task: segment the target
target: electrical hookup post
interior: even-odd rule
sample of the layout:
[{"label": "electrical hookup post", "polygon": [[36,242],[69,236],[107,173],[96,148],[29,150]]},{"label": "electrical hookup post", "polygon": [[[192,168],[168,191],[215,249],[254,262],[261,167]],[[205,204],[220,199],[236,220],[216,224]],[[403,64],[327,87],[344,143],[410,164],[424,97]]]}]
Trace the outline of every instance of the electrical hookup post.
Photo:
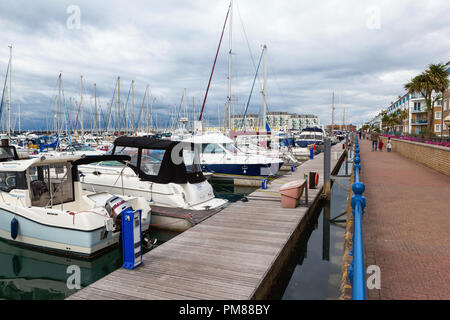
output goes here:
[{"label": "electrical hookup post", "polygon": [[126,269],[134,269],[142,264],[142,241],[141,237],[142,233],[141,228],[141,215],[142,211],[140,210],[133,211],[131,208],[127,208],[126,210],[122,211],[122,239],[123,259],[123,263],[122,267]]}]

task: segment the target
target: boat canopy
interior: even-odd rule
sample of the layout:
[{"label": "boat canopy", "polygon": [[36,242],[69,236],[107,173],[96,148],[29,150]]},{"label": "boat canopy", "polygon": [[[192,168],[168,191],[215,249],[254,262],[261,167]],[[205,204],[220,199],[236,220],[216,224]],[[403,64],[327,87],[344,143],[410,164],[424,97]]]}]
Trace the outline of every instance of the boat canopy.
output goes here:
[{"label": "boat canopy", "polygon": [[323,132],[323,130],[321,128],[317,127],[307,127],[303,129],[302,132],[302,133],[305,132]]},{"label": "boat canopy", "polygon": [[114,146],[111,152],[112,155],[123,154],[131,156],[131,162],[128,164],[142,180],[165,184],[170,183],[184,184],[185,183],[198,183],[206,180],[202,173],[199,158],[199,150],[193,143],[154,138],[149,136],[143,136],[141,137],[118,137],[114,142]]},{"label": "boat canopy", "polygon": [[19,160],[19,158],[15,147],[13,146],[0,146],[0,162],[15,160]]}]

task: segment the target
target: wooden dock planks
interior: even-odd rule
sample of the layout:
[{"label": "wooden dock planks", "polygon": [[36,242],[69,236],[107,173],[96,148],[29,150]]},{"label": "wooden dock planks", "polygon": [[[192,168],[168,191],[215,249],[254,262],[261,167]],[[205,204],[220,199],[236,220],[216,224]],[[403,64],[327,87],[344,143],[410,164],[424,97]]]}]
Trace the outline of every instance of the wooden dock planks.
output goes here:
[{"label": "wooden dock planks", "polygon": [[[231,204],[225,209],[149,252],[143,256],[144,264],[135,270],[119,269],[70,296],[67,300],[117,299],[251,299],[264,297],[267,293],[267,287],[280,269],[288,251],[288,245],[299,236],[299,227],[304,221],[312,204],[317,202],[323,183],[323,154],[319,154],[315,158],[304,163],[293,172],[289,172],[270,183],[266,190],[257,190],[248,196],[249,202],[239,201]],[[301,179],[310,171],[319,172],[319,184],[317,189],[309,189],[309,206],[300,206],[295,209],[281,209],[281,197],[276,195],[283,184],[290,181]],[[335,168],[344,152],[340,143],[332,147],[331,168]]]}]

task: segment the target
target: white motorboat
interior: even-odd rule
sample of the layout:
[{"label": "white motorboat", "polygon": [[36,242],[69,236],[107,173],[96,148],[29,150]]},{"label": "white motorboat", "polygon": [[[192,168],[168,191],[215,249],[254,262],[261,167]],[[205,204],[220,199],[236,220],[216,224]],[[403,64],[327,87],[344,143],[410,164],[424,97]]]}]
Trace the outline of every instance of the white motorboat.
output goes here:
[{"label": "white motorboat", "polygon": [[304,148],[308,147],[310,145],[315,145],[317,150],[319,151],[322,149],[324,142],[324,130],[318,127],[309,127],[304,129],[303,129],[299,136],[297,138],[296,136],[296,141],[295,141],[298,146]]},{"label": "white motorboat", "polygon": [[201,149],[200,160],[201,167],[203,171],[221,174],[232,175],[259,176],[271,176],[276,175],[283,163],[283,159],[267,157],[263,155],[253,154],[247,154],[236,147],[233,140],[220,133],[205,133],[207,134],[195,135],[184,139],[185,142],[193,143]]},{"label": "white motorboat", "polygon": [[147,137],[120,137],[115,140],[110,155],[131,155],[131,161],[127,163],[116,161],[99,161],[90,165],[80,166],[81,178],[83,189],[98,192],[103,191],[132,196],[141,196],[148,200],[152,209],[152,227],[176,231],[183,231],[200,222],[221,210],[228,201],[223,199],[215,198],[213,189],[204,176],[198,163],[198,152],[195,152],[193,145],[170,140]]},{"label": "white motorboat", "polygon": [[16,157],[16,153],[13,146],[1,146],[0,158],[0,237],[15,244],[30,246],[47,251],[89,258],[100,253],[113,246],[118,244],[121,232],[121,208],[142,210],[142,231],[148,230],[150,223],[150,208],[146,200],[141,197],[122,197],[123,201],[122,205],[113,210],[109,205],[119,198],[113,194],[105,192],[101,193],[84,192],[79,181],[77,165],[87,161],[79,156],[62,157],[42,157],[20,160]]},{"label": "white motorboat", "polygon": [[286,146],[280,142],[279,136],[270,137],[272,136],[258,135],[238,135],[235,139],[237,147],[243,152],[247,154],[256,155],[260,155],[271,158],[278,158],[283,160],[284,164],[297,164],[298,162],[294,157],[291,150],[291,147]]}]

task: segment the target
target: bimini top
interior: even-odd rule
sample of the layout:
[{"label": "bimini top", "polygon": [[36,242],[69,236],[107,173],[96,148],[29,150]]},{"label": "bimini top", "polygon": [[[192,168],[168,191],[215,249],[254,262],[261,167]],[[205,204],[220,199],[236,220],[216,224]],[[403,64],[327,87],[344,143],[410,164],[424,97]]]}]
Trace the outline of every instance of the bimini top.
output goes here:
[{"label": "bimini top", "polygon": [[133,137],[123,136],[115,139],[114,146],[129,147],[144,148],[148,149],[167,150],[171,149],[175,145],[179,143],[177,142],[166,139],[160,139],[147,136]]},{"label": "bimini top", "polygon": [[114,155],[129,155],[131,158],[129,165],[142,180],[165,184],[170,183],[184,184],[185,183],[198,183],[206,180],[201,170],[198,147],[191,143],[161,139],[145,136],[140,137],[118,137],[114,142],[114,146],[110,153]]},{"label": "bimini top", "polygon": [[303,129],[302,132],[319,132],[323,133],[323,130],[321,128],[317,127],[307,127]]}]

